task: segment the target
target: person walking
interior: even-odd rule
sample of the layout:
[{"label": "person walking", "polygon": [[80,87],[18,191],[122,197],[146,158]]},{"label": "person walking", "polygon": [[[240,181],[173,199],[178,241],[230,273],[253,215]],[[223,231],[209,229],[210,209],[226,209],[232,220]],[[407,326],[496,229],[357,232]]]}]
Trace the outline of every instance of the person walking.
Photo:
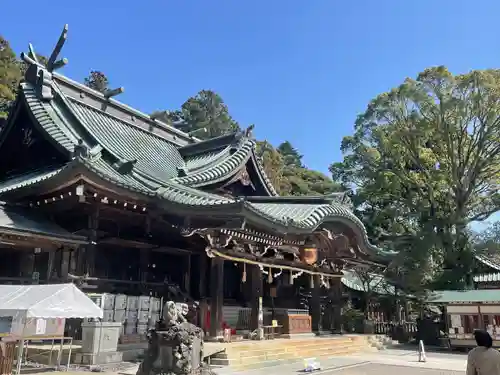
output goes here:
[{"label": "person walking", "polygon": [[500,352],[497,350],[492,348],[493,344],[493,340],[489,333],[483,330],[475,330],[474,335],[477,345],[477,347],[471,350],[468,355],[466,375],[500,375]]}]

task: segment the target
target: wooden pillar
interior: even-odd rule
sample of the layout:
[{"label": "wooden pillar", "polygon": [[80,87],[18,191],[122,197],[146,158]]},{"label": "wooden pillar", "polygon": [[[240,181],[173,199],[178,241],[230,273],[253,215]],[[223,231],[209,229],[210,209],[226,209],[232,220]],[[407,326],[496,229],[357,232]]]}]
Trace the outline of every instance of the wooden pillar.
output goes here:
[{"label": "wooden pillar", "polygon": [[21,259],[22,259],[21,266],[21,276],[27,278],[32,276],[34,270],[35,260],[35,255],[34,250],[28,250],[23,255]]},{"label": "wooden pillar", "polygon": [[68,275],[70,271],[71,263],[70,265],[71,250],[69,249],[63,248],[61,251],[61,261],[59,274],[62,281],[66,281],[68,279]]},{"label": "wooden pillar", "polygon": [[86,262],[85,273],[89,275],[89,276],[93,276],[95,272],[96,247],[97,237],[97,232],[99,220],[99,208],[97,205],[93,207],[88,219],[89,239],[90,243],[87,247],[86,252]]},{"label": "wooden pillar", "polygon": [[222,336],[222,331],[221,333],[223,319],[224,275],[224,261],[221,257],[211,258],[211,281],[210,290],[211,294],[210,315],[210,337],[218,337]]},{"label": "wooden pillar", "polygon": [[322,321],[321,312],[321,284],[319,275],[309,276],[312,278],[311,303],[310,309],[311,313],[311,319],[312,331],[319,334],[322,329],[321,319]]},{"label": "wooden pillar", "polygon": [[49,281],[51,280],[53,275],[54,269],[54,263],[56,255],[56,250],[54,249],[49,249],[48,252],[48,258],[47,267],[46,280]]},{"label": "wooden pillar", "polygon": [[333,304],[332,305],[332,328],[333,332],[338,333],[342,333],[342,288],[341,278],[339,277],[331,280],[331,288]]},{"label": "wooden pillar", "polygon": [[199,264],[200,272],[198,290],[200,300],[206,297],[206,278],[207,260],[208,258],[204,252],[199,256]]},{"label": "wooden pillar", "polygon": [[190,283],[191,279],[191,256],[192,255],[188,254],[185,259],[185,264],[184,283],[184,288],[186,292],[190,297],[191,295],[191,287]]},{"label": "wooden pillar", "polygon": [[141,249],[140,252],[140,264],[139,275],[139,279],[143,285],[144,287],[147,282],[148,278],[150,251],[149,249]]},{"label": "wooden pillar", "polygon": [[260,311],[262,306],[263,288],[263,281],[262,272],[259,266],[255,265],[247,265],[247,273],[249,270],[250,286],[250,304],[251,308],[250,325],[250,330],[253,331],[262,328],[263,324],[263,311]]}]

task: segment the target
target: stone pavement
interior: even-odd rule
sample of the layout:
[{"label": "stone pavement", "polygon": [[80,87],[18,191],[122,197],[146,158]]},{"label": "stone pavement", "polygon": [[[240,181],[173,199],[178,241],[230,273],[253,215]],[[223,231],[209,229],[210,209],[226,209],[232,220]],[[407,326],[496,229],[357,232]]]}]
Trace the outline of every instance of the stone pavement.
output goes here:
[{"label": "stone pavement", "polygon": [[[325,360],[320,360],[322,370],[311,373],[311,375],[385,375],[389,374],[406,375],[465,375],[466,355],[446,353],[428,353],[426,363],[418,362],[417,351],[409,350],[400,350],[394,349],[371,353],[367,353],[342,357],[335,357]],[[217,375],[275,375],[302,374],[303,363],[288,363],[282,365],[253,370],[237,372],[228,367],[213,369]],[[137,368],[133,366],[126,371],[109,371],[101,372],[102,375],[135,375]],[[35,374],[40,375],[56,374],[61,375],[90,375],[89,371],[72,371],[68,372],[54,372]]]},{"label": "stone pavement", "polygon": [[[313,372],[312,375],[319,375],[323,374],[328,375],[386,375],[392,372],[402,375],[465,375],[466,356],[446,353],[427,353],[427,362],[418,362],[417,351],[405,350],[387,350],[379,352],[341,357],[336,357],[320,361],[323,370]],[[233,371],[229,368],[215,369],[214,371],[219,375],[276,375],[295,374],[302,373],[303,363],[295,363],[291,364],[287,364],[255,370],[251,370],[240,372]]]}]

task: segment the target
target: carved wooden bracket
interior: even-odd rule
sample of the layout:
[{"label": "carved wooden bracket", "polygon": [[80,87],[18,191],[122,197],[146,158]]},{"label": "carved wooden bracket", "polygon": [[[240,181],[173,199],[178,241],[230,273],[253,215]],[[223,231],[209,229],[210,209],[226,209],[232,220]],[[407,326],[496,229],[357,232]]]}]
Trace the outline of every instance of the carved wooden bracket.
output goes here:
[{"label": "carved wooden bracket", "polygon": [[251,254],[257,256],[257,257],[261,257],[267,254],[267,252],[270,248],[270,246],[268,246],[262,245],[263,251],[258,251],[254,245],[248,244],[248,248]]}]

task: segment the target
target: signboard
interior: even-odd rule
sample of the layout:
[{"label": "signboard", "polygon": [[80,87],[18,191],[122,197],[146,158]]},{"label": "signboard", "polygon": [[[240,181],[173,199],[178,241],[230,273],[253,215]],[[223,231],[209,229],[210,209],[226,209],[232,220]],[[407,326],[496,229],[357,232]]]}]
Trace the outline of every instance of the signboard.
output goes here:
[{"label": "signboard", "polygon": [[47,326],[47,322],[45,319],[41,319],[39,318],[37,319],[36,320],[35,335],[44,335],[46,332]]},{"label": "signboard", "polygon": [[462,325],[461,315],[451,314],[450,317],[451,327],[456,328],[461,327]]}]

